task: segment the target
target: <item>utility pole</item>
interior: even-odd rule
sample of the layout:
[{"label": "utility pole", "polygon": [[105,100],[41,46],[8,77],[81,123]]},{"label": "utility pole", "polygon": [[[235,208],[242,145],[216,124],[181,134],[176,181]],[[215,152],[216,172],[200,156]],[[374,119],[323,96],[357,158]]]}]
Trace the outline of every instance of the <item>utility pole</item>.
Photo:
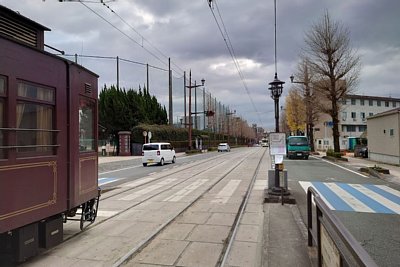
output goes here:
[{"label": "utility pole", "polygon": [[173,107],[172,90],[172,77],[171,62],[170,58],[168,59],[169,65],[169,125],[173,125]]}]

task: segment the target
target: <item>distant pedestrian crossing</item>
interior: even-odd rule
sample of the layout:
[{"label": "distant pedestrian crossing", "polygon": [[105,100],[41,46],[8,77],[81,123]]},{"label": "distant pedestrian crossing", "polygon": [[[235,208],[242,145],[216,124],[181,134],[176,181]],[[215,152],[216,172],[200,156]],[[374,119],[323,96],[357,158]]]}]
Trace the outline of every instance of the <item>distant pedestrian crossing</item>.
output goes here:
[{"label": "distant pedestrian crossing", "polygon": [[307,192],[308,187],[312,186],[318,193],[331,210],[347,211],[360,212],[394,214],[400,214],[400,191],[395,190],[384,185],[364,184],[329,183],[319,182],[311,182],[301,181],[299,182],[303,189]]}]

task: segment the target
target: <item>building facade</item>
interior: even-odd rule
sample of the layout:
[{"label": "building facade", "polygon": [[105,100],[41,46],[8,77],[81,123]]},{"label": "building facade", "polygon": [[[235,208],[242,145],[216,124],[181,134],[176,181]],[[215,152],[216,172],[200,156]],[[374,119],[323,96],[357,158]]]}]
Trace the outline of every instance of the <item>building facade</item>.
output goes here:
[{"label": "building facade", "polygon": [[375,161],[388,163],[393,164],[400,164],[400,136],[399,132],[400,128],[400,108],[396,108],[391,110],[381,113],[372,116],[367,119],[368,131],[368,142],[369,158]]},{"label": "building facade", "polygon": [[[339,114],[340,150],[345,150],[349,149],[349,138],[360,137],[367,131],[367,118],[386,111],[400,107],[400,99],[397,98],[359,95],[347,95],[340,103],[341,106]],[[332,118],[327,114],[321,114],[318,121],[314,127],[314,142],[316,150],[322,150],[333,149]]]}]

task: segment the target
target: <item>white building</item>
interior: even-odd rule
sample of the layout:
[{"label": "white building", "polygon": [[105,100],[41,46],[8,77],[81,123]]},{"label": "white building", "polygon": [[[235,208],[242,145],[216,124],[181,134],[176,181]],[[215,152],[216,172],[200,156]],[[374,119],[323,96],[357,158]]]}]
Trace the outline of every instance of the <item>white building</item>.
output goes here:
[{"label": "white building", "polygon": [[[400,107],[400,99],[398,98],[359,95],[347,95],[346,98],[341,101],[341,105],[339,117],[340,146],[342,150],[348,149],[348,137],[360,137],[367,129],[367,118],[375,115],[395,108]],[[315,124],[314,129],[314,141],[316,150],[325,150],[330,148],[333,149],[332,120],[330,116],[326,114],[321,114],[318,123]]]},{"label": "white building", "polygon": [[397,108],[381,113],[372,116],[367,119],[368,129],[368,142],[369,158],[376,161],[394,164],[400,164],[400,132],[399,134],[400,126],[400,108]]}]

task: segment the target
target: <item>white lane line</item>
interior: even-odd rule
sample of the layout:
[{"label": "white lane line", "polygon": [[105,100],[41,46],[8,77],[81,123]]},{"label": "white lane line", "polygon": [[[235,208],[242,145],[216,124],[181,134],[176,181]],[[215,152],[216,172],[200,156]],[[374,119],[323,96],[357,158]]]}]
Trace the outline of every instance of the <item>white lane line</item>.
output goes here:
[{"label": "white lane line", "polygon": [[165,180],[158,183],[154,185],[151,185],[141,190],[135,192],[119,199],[117,200],[120,200],[129,201],[141,196],[145,195],[153,191],[163,187],[168,184],[173,182],[177,179],[165,179]]},{"label": "white lane line", "polygon": [[225,186],[215,197],[215,199],[210,202],[215,203],[219,203],[223,204],[226,203],[233,194],[239,185],[241,181],[239,180],[230,180]]},{"label": "white lane line", "polygon": [[[306,194],[307,196],[307,191],[310,186],[314,188],[315,192],[316,190],[317,192],[321,198],[327,205],[331,210],[335,210],[335,209],[327,200],[312,184],[312,182],[301,181],[299,182]],[[314,198],[312,198],[312,202],[315,206]]]},{"label": "white lane line", "polygon": [[327,160],[325,160],[321,158],[317,157],[312,157],[318,159],[319,159],[330,164],[343,169],[358,175],[363,177],[368,178],[368,176],[361,174],[355,171],[351,170],[347,168],[334,163]]},{"label": "white lane line", "polygon": [[124,170],[132,169],[142,167],[140,166],[135,166],[131,167],[128,167],[114,170],[103,172],[98,174],[101,175],[109,173],[116,172]]},{"label": "white lane line", "polygon": [[325,185],[329,188],[345,202],[353,209],[358,212],[364,212],[375,213],[375,211],[366,205],[351,194],[340,187],[337,184],[333,183],[325,183]]},{"label": "white lane line", "polygon": [[[398,204],[371,190],[367,188],[362,185],[358,184],[348,184],[352,187],[378,202],[384,206],[397,213],[398,214],[400,214],[400,205],[398,205]],[[381,189],[385,190],[384,188]]]},{"label": "white lane line", "polygon": [[200,179],[187,186],[169,197],[163,200],[164,201],[172,202],[176,202],[180,200],[184,197],[188,195],[202,185],[208,181],[208,179]]}]

